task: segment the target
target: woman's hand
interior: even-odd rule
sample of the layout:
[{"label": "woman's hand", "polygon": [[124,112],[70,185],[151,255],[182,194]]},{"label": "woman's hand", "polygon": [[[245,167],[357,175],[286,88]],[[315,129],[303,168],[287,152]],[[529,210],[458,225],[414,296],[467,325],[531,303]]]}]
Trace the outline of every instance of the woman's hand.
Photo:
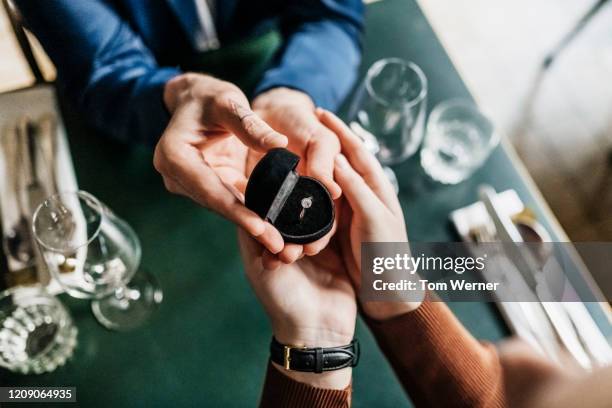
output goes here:
[{"label": "woman's hand", "polygon": [[247,181],[247,170],[255,152],[262,152],[274,147],[283,147],[287,145],[287,138],[272,129],[250,109],[247,98],[238,87],[230,83],[205,75],[191,73],[178,76],[165,85],[164,101],[173,117],[155,148],[154,166],[162,175],[166,188],[171,192],[189,197],[197,203],[218,213],[246,230],[273,253],[279,253],[284,247],[283,239],[277,230],[243,205],[242,195]]},{"label": "woman's hand", "polygon": [[[402,210],[394,190],[378,161],[365,147],[360,138],[353,133],[342,121],[330,112],[318,108],[317,113],[320,121],[338,136],[341,144],[342,154],[337,156],[335,162],[335,179],[343,190],[346,200],[338,211],[339,225],[337,234],[345,264],[354,285],[358,290],[361,282],[361,242],[408,242]],[[420,302],[387,301],[389,302],[362,302],[362,309],[371,318],[382,320],[414,310],[419,306]]]},{"label": "woman's hand", "polygon": [[[311,347],[330,347],[347,345],[353,340],[357,310],[354,290],[334,241],[318,255],[311,257],[304,257],[291,265],[283,265],[273,270],[263,267],[262,258],[263,247],[243,231],[239,229],[239,245],[247,276],[258,298],[269,316],[275,338],[282,344]],[[351,367],[319,374],[290,371],[275,365],[277,369],[294,379],[321,388],[345,389],[349,384],[351,376]]]}]

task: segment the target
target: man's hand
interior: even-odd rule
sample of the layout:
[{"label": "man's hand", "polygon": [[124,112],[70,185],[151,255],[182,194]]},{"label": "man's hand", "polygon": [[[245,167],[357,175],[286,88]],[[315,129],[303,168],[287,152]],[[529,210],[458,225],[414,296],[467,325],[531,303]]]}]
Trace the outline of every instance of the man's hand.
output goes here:
[{"label": "man's hand", "polygon": [[275,147],[286,147],[287,138],[272,129],[250,109],[247,98],[235,85],[205,75],[189,73],[177,77],[165,84],[164,101],[172,116],[171,120],[155,149],[154,166],[160,172],[169,191],[189,197],[201,205],[218,213],[241,227],[263,244],[270,253],[279,253],[283,248],[283,239],[277,230],[243,205],[242,195],[247,181],[247,168],[253,165],[255,152],[262,152]]},{"label": "man's hand", "polygon": [[[321,124],[315,113],[315,105],[309,96],[302,92],[286,88],[275,88],[261,94],[253,101],[252,106],[256,113],[278,132],[287,136],[289,141],[288,148],[302,158],[299,170],[302,173],[320,180],[329,190],[334,200],[341,196],[341,189],[334,181],[333,169],[335,156],[341,151],[337,136],[326,127]],[[291,263],[305,255],[311,256],[320,252],[328,243],[335,230],[335,226],[329,234],[317,241],[303,246],[295,244],[287,244],[279,257],[284,263]]]}]

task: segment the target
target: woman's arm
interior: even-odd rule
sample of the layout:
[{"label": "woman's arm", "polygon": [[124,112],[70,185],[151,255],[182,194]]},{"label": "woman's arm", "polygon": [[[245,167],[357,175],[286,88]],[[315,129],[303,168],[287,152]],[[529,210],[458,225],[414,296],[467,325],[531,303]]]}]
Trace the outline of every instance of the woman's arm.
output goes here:
[{"label": "woman's arm", "polygon": [[502,370],[498,356],[492,345],[479,343],[463,326],[443,302],[427,299],[416,310],[387,319],[379,320],[366,317],[366,321],[383,352],[392,366],[402,385],[417,407],[504,407],[504,389]]},{"label": "woman's arm", "polygon": [[260,407],[265,408],[287,407],[302,408],[346,408],[350,407],[351,399],[351,386],[349,385],[339,389],[331,382],[327,383],[321,383],[321,374],[305,374],[301,381],[291,377],[281,371],[282,369],[269,362],[261,400]]},{"label": "woman's arm", "polygon": [[[483,345],[476,341],[454,316],[444,303],[432,301],[431,297],[426,297],[423,302],[405,302],[401,300],[384,302],[361,302],[361,309],[382,350],[393,367],[403,386],[418,407],[502,407],[503,395],[502,372],[496,351],[491,346]],[[408,242],[402,211],[395,193],[378,162],[365,148],[359,138],[355,135],[334,115],[325,111],[319,111],[319,119],[340,137],[343,155],[336,159],[335,178],[342,189],[350,207],[347,211],[343,210],[338,233],[342,245],[345,263],[358,292],[361,282],[361,242]]]}]

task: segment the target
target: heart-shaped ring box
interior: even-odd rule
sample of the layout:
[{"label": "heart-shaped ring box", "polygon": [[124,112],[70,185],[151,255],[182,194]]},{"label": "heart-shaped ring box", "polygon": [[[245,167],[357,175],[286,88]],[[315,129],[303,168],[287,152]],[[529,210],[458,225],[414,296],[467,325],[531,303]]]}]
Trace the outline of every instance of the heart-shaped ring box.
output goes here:
[{"label": "heart-shaped ring box", "polygon": [[303,244],[315,241],[321,238],[331,230],[335,215],[334,204],[330,194],[321,182],[311,177],[300,176],[296,170],[300,157],[281,147],[271,150],[258,162],[249,178],[245,194],[245,205],[277,228],[286,242]]}]

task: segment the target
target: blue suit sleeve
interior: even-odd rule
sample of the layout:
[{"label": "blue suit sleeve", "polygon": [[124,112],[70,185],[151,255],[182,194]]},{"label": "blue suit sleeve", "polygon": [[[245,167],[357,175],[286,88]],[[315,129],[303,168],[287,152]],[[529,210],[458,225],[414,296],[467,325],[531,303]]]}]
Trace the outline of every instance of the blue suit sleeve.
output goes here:
[{"label": "blue suit sleeve", "polygon": [[16,3],[25,20],[27,27],[35,34],[58,69],[58,81],[68,97],[97,129],[117,139],[132,142],[156,143],[170,118],[163,102],[163,88],[166,81],[180,73],[179,69],[170,67],[164,68],[158,66],[152,54],[129,26],[105,0],[76,1],[72,0],[17,0]]},{"label": "blue suit sleeve", "polygon": [[361,55],[361,33],[363,26],[363,7],[362,0],[309,0],[307,1],[286,1],[280,21],[280,25],[285,41],[271,68],[267,71],[255,91],[255,95],[275,87],[287,87],[300,90],[310,95],[317,105],[334,111],[345,97],[354,82]]}]

